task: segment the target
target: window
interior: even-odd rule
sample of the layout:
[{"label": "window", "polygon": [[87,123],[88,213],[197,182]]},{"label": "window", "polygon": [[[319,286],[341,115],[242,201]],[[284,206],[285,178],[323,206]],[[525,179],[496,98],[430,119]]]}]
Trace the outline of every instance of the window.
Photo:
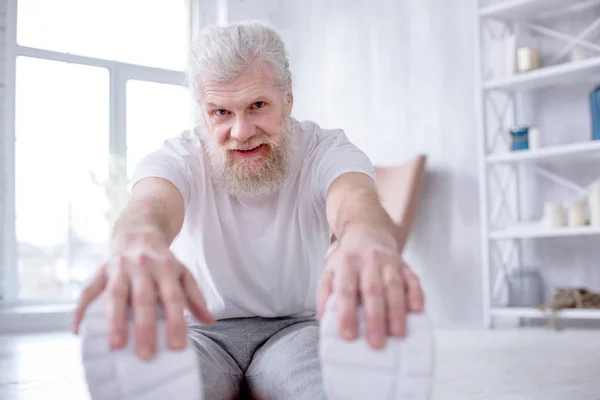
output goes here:
[{"label": "window", "polygon": [[53,51],[174,70],[183,70],[185,66],[188,36],[187,17],[185,2],[181,0],[111,0],[93,1],[71,0],[18,0],[18,10],[17,41],[20,45]]},{"label": "window", "polygon": [[16,210],[16,232],[18,248],[19,299],[42,298],[71,298],[76,295],[80,284],[102,260],[108,227],[102,211],[106,208],[101,188],[92,182],[91,172],[100,173],[107,168],[109,141],[109,75],[107,69],[25,57],[17,57],[16,100],[15,198]]},{"label": "window", "polygon": [[[8,173],[14,174],[15,191],[7,194],[14,201],[0,202],[0,206],[14,203],[14,208],[4,212],[15,217],[14,231],[9,231],[11,224],[3,224],[4,234],[17,240],[0,241],[0,254],[14,254],[14,258],[0,268],[9,269],[7,287],[18,288],[6,300],[24,303],[72,301],[79,295],[82,285],[106,258],[111,223],[114,219],[114,198],[107,180],[114,185],[114,160],[124,165],[119,172],[125,176],[144,155],[157,148],[164,140],[192,127],[192,100],[183,84],[189,36],[186,0],[106,0],[102,2],[71,0],[19,0],[15,43],[7,43],[15,48],[15,81],[14,106],[14,132],[8,132],[8,143],[15,139],[14,165],[6,165]],[[16,248],[4,253],[2,245],[16,241]]]},{"label": "window", "polygon": [[193,122],[192,102],[188,90],[180,86],[135,80],[128,80],[127,87],[127,171],[130,176],[143,156],[159,148],[163,141],[191,127]]}]

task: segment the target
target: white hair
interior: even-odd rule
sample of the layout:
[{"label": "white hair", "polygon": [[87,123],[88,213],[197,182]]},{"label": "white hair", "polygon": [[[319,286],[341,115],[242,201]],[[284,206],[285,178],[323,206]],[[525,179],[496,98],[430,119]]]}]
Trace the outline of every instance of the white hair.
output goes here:
[{"label": "white hair", "polygon": [[200,84],[203,82],[230,83],[249,70],[254,62],[259,61],[265,62],[271,67],[278,85],[283,93],[287,92],[291,79],[288,57],[283,40],[275,30],[264,23],[259,21],[240,21],[227,26],[219,26],[211,25],[202,29],[192,45],[187,70],[187,77],[188,83],[195,99],[200,105]]}]

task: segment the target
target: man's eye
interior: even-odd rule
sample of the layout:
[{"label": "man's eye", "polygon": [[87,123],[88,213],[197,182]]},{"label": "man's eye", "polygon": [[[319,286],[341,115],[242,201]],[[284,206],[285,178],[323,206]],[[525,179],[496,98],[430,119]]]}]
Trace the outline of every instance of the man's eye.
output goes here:
[{"label": "man's eye", "polygon": [[255,108],[261,108],[265,106],[267,104],[263,101],[257,101],[259,102],[255,102],[254,105]]},{"label": "man's eye", "polygon": [[223,116],[227,114],[227,110],[225,109],[219,109],[215,111],[215,114],[219,116]]}]

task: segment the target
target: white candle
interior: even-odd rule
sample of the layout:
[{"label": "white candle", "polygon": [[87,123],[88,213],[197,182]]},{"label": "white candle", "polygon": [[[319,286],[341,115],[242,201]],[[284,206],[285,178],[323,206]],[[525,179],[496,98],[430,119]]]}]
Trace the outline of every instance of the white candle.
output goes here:
[{"label": "white candle", "polygon": [[600,184],[596,184],[592,189],[592,191],[588,197],[588,204],[590,212],[590,224],[593,226],[600,226]]},{"label": "white candle", "polygon": [[536,127],[531,127],[533,128],[530,128],[528,133],[529,149],[532,150],[539,149],[541,146],[541,133],[540,129]]},{"label": "white candle", "polygon": [[590,207],[590,224],[593,226],[599,227],[600,225],[600,206],[597,204],[595,204]]},{"label": "white candle", "polygon": [[586,49],[580,46],[576,46],[572,51],[571,56],[571,60],[574,62],[581,61],[587,59],[588,57]]},{"label": "white candle", "polygon": [[544,217],[547,228],[556,228],[565,226],[566,222],[565,218],[564,211],[561,205],[557,203],[546,203],[544,209]]},{"label": "white candle", "polygon": [[535,49],[527,47],[522,47],[517,50],[517,70],[520,72],[526,72],[540,68],[540,60],[538,51]]},{"label": "white candle", "polygon": [[568,220],[569,226],[581,226],[586,225],[585,209],[585,205],[583,201],[577,200],[572,202],[569,206],[569,216]]}]

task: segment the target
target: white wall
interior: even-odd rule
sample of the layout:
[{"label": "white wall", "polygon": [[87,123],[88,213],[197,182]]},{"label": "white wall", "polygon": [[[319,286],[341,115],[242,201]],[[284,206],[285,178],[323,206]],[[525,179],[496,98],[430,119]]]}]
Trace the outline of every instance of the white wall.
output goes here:
[{"label": "white wall", "polygon": [[6,138],[5,132],[4,101],[4,97],[6,81],[5,75],[6,45],[6,17],[8,0],[0,0],[0,157],[0,247],[0,301],[4,296],[5,288],[5,278],[6,274],[4,266],[4,258],[2,252],[5,242],[4,231],[4,201],[5,203],[4,195],[7,191],[6,187],[8,183],[3,172],[6,169],[4,161],[7,157],[4,155],[6,146],[5,142]]},{"label": "white wall", "polygon": [[408,259],[421,275],[428,294],[429,311],[438,324],[472,324],[481,321],[480,252],[478,201],[474,71],[475,43],[474,29],[475,0],[461,0],[460,5],[446,0],[351,0],[314,0],[292,1],[229,0],[229,20],[256,18],[270,22],[281,31],[288,46],[295,79],[295,115],[301,119],[311,119],[326,127],[342,127],[356,144],[363,148],[376,164],[399,164],[421,151],[430,157],[422,207],[408,251]]}]

